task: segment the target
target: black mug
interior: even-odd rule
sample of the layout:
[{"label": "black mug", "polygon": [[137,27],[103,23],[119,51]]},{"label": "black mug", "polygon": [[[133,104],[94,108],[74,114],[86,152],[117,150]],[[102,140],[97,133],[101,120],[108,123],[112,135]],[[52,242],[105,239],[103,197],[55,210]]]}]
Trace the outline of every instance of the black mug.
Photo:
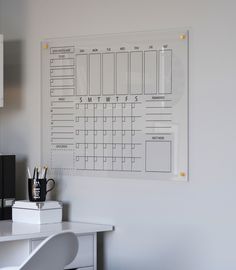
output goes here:
[{"label": "black mug", "polygon": [[[46,196],[48,192],[52,190],[55,186],[55,182],[53,179],[49,179],[47,180],[46,178],[36,179],[29,178],[28,181],[28,189],[29,201],[38,202],[42,202],[46,200]],[[53,184],[51,188],[47,190],[47,184],[51,181]]]}]

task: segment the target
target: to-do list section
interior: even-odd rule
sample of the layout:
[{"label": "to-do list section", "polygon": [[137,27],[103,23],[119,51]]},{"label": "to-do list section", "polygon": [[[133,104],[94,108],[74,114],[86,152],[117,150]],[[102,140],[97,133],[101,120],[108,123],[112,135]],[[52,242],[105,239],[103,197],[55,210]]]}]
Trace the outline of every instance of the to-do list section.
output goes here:
[{"label": "to-do list section", "polygon": [[50,167],[52,174],[94,176],[100,177],[157,179],[162,180],[188,180],[188,48],[188,31],[170,32],[148,32],[44,40],[42,46],[42,161]]}]

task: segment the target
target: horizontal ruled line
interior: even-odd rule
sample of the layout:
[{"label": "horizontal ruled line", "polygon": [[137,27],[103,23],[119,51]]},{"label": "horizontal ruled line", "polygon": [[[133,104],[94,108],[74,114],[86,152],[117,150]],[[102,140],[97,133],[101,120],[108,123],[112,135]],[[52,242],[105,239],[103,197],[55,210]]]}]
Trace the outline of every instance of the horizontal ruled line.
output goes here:
[{"label": "horizontal ruled line", "polygon": [[121,130],[117,129],[77,129],[75,130],[82,131],[101,131],[99,132],[107,131],[111,131],[118,132],[116,131],[120,132],[125,131],[123,132],[130,131],[128,132],[132,131],[136,132],[140,132],[143,130],[129,129],[125,129]]},{"label": "horizontal ruled line", "polygon": [[60,121],[70,122],[74,122],[74,120],[57,120],[53,119],[52,121],[51,119],[51,122]]},{"label": "horizontal ruled line", "polygon": [[172,115],[172,113],[146,113],[146,115]]},{"label": "horizontal ruled line", "polygon": [[51,134],[74,134],[74,132],[63,132],[57,131],[59,132],[52,131]]},{"label": "horizontal ruled line", "polygon": [[154,106],[147,106],[146,109],[164,109],[173,108],[169,106],[158,107]]},{"label": "horizontal ruled line", "polygon": [[74,103],[74,101],[70,101],[62,100],[64,101],[60,100],[53,100],[55,101],[51,101],[51,103]]},{"label": "horizontal ruled line", "polygon": [[94,143],[90,142],[92,143],[83,142],[79,142],[75,144],[79,144],[86,145],[84,144],[93,145],[142,145],[142,143],[105,143],[107,142],[101,143]]},{"label": "horizontal ruled line", "polygon": [[53,140],[57,140],[62,139],[69,140],[73,140],[75,138],[67,137],[60,138],[56,137],[58,138],[52,137],[50,138]]},{"label": "horizontal ruled line", "polygon": [[103,115],[105,116],[75,116],[78,118],[94,118],[92,119],[100,118],[104,118],[102,119],[107,118],[140,118],[143,117],[139,115],[129,116],[123,115],[125,116],[120,116],[112,115],[114,116],[109,116]]},{"label": "horizontal ruled line", "polygon": [[156,100],[146,100],[146,102],[164,102],[168,101],[169,102],[173,100],[167,99],[158,99]]},{"label": "horizontal ruled line", "polygon": [[53,106],[50,108],[55,109],[74,109],[74,107],[55,107]]},{"label": "horizontal ruled line", "polygon": [[53,113],[50,115],[75,115],[72,113]]},{"label": "horizontal ruled line", "polygon": [[137,104],[142,104],[142,102],[115,102],[117,103],[111,102],[106,102],[108,103],[101,102],[97,103],[99,102],[93,103],[95,102],[80,102],[82,103],[78,103],[76,104],[83,105],[88,105],[86,104],[95,105],[100,105],[98,104],[103,105],[115,105],[120,104],[118,105],[123,105],[130,104],[128,105]]},{"label": "horizontal ruled line", "polygon": [[157,129],[164,128],[171,128],[171,126],[163,127],[159,126],[161,127],[153,126],[147,126],[146,128],[156,129],[159,128]]},{"label": "horizontal ruled line", "polygon": [[158,120],[160,119],[151,120],[147,119],[149,120],[146,120],[146,122],[170,122],[173,120]]},{"label": "horizontal ruled line", "polygon": [[71,145],[75,145],[72,143],[50,143],[53,145],[64,145],[62,146]]},{"label": "horizontal ruled line", "polygon": [[84,168],[82,169],[78,169],[78,168],[75,170],[82,171],[106,171],[111,172],[109,171],[122,172],[143,172],[140,170],[124,170],[126,169],[121,170],[109,169],[111,170],[107,169],[94,169],[96,168],[88,169]]},{"label": "horizontal ruled line", "polygon": [[141,159],[141,157],[137,156],[109,156],[101,155],[103,156],[96,155],[98,156],[90,155],[76,155],[76,157],[83,158],[103,158],[114,159],[118,158],[116,159]]},{"label": "horizontal ruled line", "polygon": [[144,133],[147,135],[173,135],[170,133],[163,133],[158,132],[154,133]]},{"label": "horizontal ruled line", "polygon": [[51,126],[51,127],[55,128],[53,127],[58,128],[74,128],[74,126],[53,126],[55,125]]}]

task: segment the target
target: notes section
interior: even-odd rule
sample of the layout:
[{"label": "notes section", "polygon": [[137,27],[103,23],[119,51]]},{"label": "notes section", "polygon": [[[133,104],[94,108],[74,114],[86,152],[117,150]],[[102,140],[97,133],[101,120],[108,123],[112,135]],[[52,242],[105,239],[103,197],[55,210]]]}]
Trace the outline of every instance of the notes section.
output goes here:
[{"label": "notes section", "polygon": [[[148,172],[164,172],[166,173],[171,172],[171,167],[172,159],[171,157],[172,153],[171,141],[146,141],[146,159],[145,170]],[[157,156],[156,153],[160,153]]]}]

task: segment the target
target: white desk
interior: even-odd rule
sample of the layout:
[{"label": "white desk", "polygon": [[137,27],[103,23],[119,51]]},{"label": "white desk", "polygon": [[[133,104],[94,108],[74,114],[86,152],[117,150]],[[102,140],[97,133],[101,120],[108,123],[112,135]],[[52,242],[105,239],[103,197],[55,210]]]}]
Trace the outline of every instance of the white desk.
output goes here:
[{"label": "white desk", "polygon": [[78,236],[79,244],[79,251],[74,261],[65,268],[70,269],[77,268],[83,270],[97,270],[97,232],[106,232],[114,230],[112,225],[93,224],[91,223],[71,222],[66,222],[49,224],[39,225],[11,222],[13,221],[0,221],[0,267],[3,267],[11,265],[19,265],[40,242],[47,237],[57,232],[60,232],[66,230],[71,230]]}]

